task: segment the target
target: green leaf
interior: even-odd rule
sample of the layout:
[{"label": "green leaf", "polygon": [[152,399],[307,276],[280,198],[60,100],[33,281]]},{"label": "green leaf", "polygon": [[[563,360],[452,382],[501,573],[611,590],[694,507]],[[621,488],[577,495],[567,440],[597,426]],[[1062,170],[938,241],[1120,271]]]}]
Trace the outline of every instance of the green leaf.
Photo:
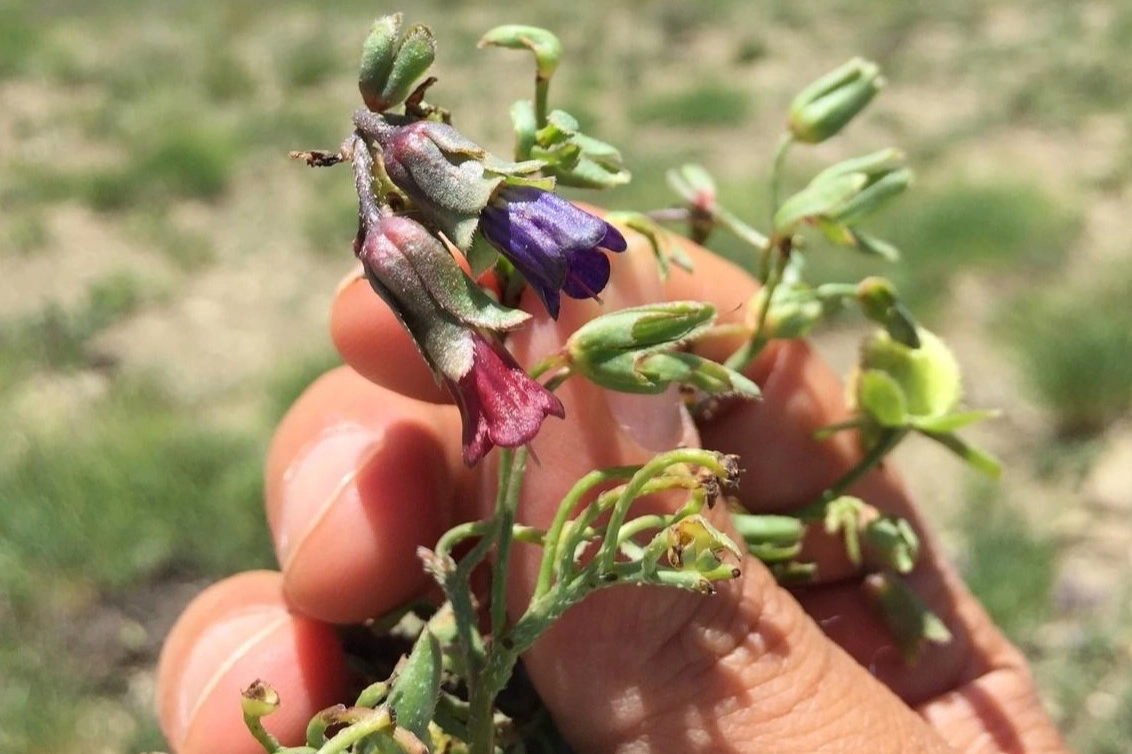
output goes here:
[{"label": "green leaf", "polygon": [[914,428],[931,433],[949,433],[986,419],[996,418],[1002,414],[998,410],[977,410],[966,412],[952,413],[934,417],[915,417],[911,420],[911,424]]},{"label": "green leaf", "polygon": [[907,402],[903,390],[895,379],[885,372],[878,370],[866,370],[859,376],[858,397],[861,406],[868,415],[884,427],[902,427],[908,423]]},{"label": "green leaf", "polygon": [[481,232],[477,232],[473,238],[472,244],[466,255],[473,277],[478,277],[493,267],[499,258],[499,253],[486,239]]},{"label": "green leaf", "polygon": [[888,242],[857,229],[849,229],[853,239],[853,245],[858,251],[871,256],[877,256],[891,262],[898,262],[901,258],[901,254],[898,248]]},{"label": "green leaf", "polygon": [[867,183],[867,176],[861,173],[854,173],[849,175],[835,176],[817,183],[812,183],[804,189],[786,200],[775,215],[774,224],[776,231],[781,234],[789,233],[796,229],[797,225],[805,220],[829,213],[855,196]]},{"label": "green leaf", "polygon": [[519,161],[524,161],[531,158],[531,152],[536,143],[537,119],[534,103],[529,100],[519,100],[514,102],[510,110],[510,114],[515,140],[515,158]]},{"label": "green leaf", "polygon": [[440,689],[442,670],[442,652],[438,641],[431,631],[425,629],[417,640],[408,658],[401,663],[395,672],[395,677],[389,697],[389,705],[396,714],[396,725],[407,729],[422,741],[429,741],[429,723],[432,719]]},{"label": "green leaf", "polygon": [[1002,466],[1000,461],[988,452],[969,443],[953,433],[945,433],[923,432],[926,436],[940,443],[959,456],[971,466],[981,472],[994,479],[1000,478],[1002,473]]}]

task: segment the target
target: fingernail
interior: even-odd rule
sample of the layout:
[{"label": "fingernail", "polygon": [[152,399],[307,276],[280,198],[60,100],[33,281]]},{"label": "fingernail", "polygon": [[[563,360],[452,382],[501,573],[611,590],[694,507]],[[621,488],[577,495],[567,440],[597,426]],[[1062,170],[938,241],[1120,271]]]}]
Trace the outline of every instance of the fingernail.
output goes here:
[{"label": "fingernail", "polygon": [[660,395],[644,395],[605,391],[606,399],[611,416],[624,434],[646,449],[656,451],[668,450],[684,445],[695,444],[695,431],[693,423],[684,406],[677,386],[672,385]]},{"label": "fingernail", "polygon": [[201,634],[190,652],[179,681],[176,706],[164,732],[175,749],[180,747],[188,735],[198,714],[235,664],[255,649],[263,640],[288,622],[289,617],[284,609],[259,606],[236,614],[212,626]]},{"label": "fingernail", "polygon": [[307,534],[355,481],[359,468],[381,438],[379,434],[368,428],[357,424],[336,425],[317,438],[301,453],[284,474],[280,520],[273,533],[277,559],[284,567]]}]

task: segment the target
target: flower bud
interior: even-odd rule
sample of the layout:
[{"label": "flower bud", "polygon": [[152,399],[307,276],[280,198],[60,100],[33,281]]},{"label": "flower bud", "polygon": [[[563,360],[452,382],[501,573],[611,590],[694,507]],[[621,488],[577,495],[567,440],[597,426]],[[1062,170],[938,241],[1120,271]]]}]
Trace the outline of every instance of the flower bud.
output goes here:
[{"label": "flower bud", "polygon": [[818,174],[814,179],[814,183],[856,173],[864,175],[866,180],[856,194],[824,215],[826,220],[846,225],[855,225],[880,209],[893,198],[903,192],[911,183],[912,171],[902,165],[904,155],[897,149],[886,149],[834,165]]},{"label": "flower bud", "polygon": [[613,312],[594,319],[575,332],[568,340],[564,350],[572,369],[599,385],[624,392],[652,394],[662,392],[672,383],[687,385],[711,393],[735,393],[751,396],[758,396],[758,387],[741,374],[696,355],[678,351],[683,344],[703,334],[715,319],[715,309],[706,303],[686,301],[654,304]]},{"label": "flower bud", "polygon": [[674,301],[647,305],[610,312],[593,319],[573,333],[567,343],[567,351],[576,363],[604,358],[631,350],[644,351],[658,347],[679,344],[691,339],[702,333],[714,320],[717,311],[710,304],[696,301]]},{"label": "flower bud", "polygon": [[879,610],[895,642],[908,662],[913,662],[917,659],[925,643],[946,644],[951,640],[952,634],[945,624],[924,602],[901,577],[891,572],[882,572],[866,576],[863,586],[864,590]]},{"label": "flower bud", "polygon": [[857,287],[857,298],[863,312],[869,319],[883,326],[894,340],[912,348],[920,348],[920,342],[915,323],[912,316],[897,295],[896,289],[891,282],[881,277],[871,276],[862,280]]},{"label": "flower bud", "polygon": [[666,178],[669,187],[694,209],[709,214],[713,212],[716,206],[718,191],[713,178],[703,166],[692,163],[667,171]]},{"label": "flower bud", "polygon": [[876,64],[859,58],[855,58],[821,77],[809,85],[798,94],[791,106],[788,126],[794,138],[801,142],[813,144],[821,142],[836,134],[871,101],[884,83]]},{"label": "flower bud", "polygon": [[495,46],[511,49],[528,49],[533,52],[536,60],[537,77],[544,80],[549,79],[555,71],[561,56],[561,43],[553,33],[543,28],[513,24],[495,27],[484,34],[477,44],[478,47]]},{"label": "flower bud", "polygon": [[359,90],[368,109],[375,112],[382,112],[402,102],[410,93],[414,84],[428,70],[435,58],[436,46],[431,30],[424,25],[414,25],[401,34],[401,13],[380,17],[374,24],[364,44],[359,74]]},{"label": "flower bud", "polygon": [[914,569],[919,555],[920,541],[911,524],[905,519],[891,515],[884,515],[868,523],[863,532],[863,546],[865,561],[872,566],[892,570],[901,574],[908,574]]}]

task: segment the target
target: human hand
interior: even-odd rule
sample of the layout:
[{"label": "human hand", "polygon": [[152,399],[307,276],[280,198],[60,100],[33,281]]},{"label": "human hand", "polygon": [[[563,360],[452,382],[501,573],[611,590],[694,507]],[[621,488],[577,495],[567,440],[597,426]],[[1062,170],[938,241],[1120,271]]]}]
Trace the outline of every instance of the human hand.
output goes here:
[{"label": "human hand", "polygon": [[[762,564],[748,557],[738,581],[720,584],[713,597],[653,589],[611,589],[594,595],[570,611],[525,655],[526,666],[558,725],[579,752],[696,751],[1061,752],[1064,745],[1038,702],[1023,658],[996,629],[925,534],[925,551],[909,582],[951,629],[952,642],[928,647],[915,667],[906,665],[875,615],[839,543],[814,536],[807,541],[807,557],[819,563],[819,584],[791,593],[779,587]],[[265,724],[287,743],[300,738],[310,716],[343,697],[347,671],[331,623],[357,622],[387,611],[428,587],[414,551],[458,522],[486,516],[493,502],[491,469],[466,469],[461,460],[460,421],[391,313],[360,279],[339,290],[332,313],[333,338],[348,365],[321,378],[293,407],[276,434],[267,463],[267,513],[282,571],[241,574],[213,586],[190,605],[166,641],[158,676],[159,714],[169,742],[179,754],[258,752],[240,717],[239,691],[258,676],[270,681],[284,704]],[[758,513],[788,510],[806,503],[856,462],[860,451],[845,433],[819,443],[812,431],[846,417],[840,382],[803,342],[776,342],[750,370],[765,392],[763,401],[740,404],[709,422],[694,427],[673,396],[645,397],[608,393],[575,379],[558,390],[569,420],[547,422],[532,446],[540,461],[529,469],[519,519],[545,526],[565,491],[583,474],[596,467],[643,462],[657,450],[692,443],[739,455],[745,469],[738,493],[742,504]],[[726,318],[738,319],[757,284],[733,265],[693,248],[695,275],[676,270],[663,286],[648,251],[638,246],[618,258],[604,307],[609,310],[667,298],[711,301]],[[592,301],[571,301],[556,323],[540,316],[508,345],[527,364],[560,346],[565,336],[601,311]],[[880,509],[908,518],[923,534],[923,524],[890,469],[880,468],[851,490]],[[520,606],[534,584],[539,552],[519,546],[513,553],[508,601]],[[724,358],[737,344],[716,341],[710,356]]]}]

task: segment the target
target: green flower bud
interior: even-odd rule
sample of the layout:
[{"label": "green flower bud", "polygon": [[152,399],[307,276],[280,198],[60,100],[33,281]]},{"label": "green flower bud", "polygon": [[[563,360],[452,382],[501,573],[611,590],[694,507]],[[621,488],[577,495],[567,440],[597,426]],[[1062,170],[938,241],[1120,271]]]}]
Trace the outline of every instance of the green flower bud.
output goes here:
[{"label": "green flower bud", "polygon": [[903,166],[904,154],[897,149],[886,149],[839,163],[821,172],[812,180],[814,184],[856,173],[863,174],[867,180],[855,195],[826,214],[824,218],[829,221],[846,225],[854,225],[876,212],[890,200],[904,191],[911,183],[913,171]]},{"label": "green flower bud", "polygon": [[920,348],[920,342],[915,323],[912,316],[898,296],[895,288],[891,282],[881,277],[872,276],[864,279],[857,285],[857,298],[863,312],[870,320],[882,325],[893,339],[912,348]]},{"label": "green flower bud", "polygon": [[953,635],[943,622],[923,601],[902,578],[890,571],[867,575],[863,585],[865,592],[878,608],[896,643],[907,661],[915,662],[926,643],[947,644]]},{"label": "green flower bud", "polygon": [[885,515],[868,523],[864,529],[863,544],[865,560],[869,565],[894,571],[901,574],[908,574],[914,569],[919,555],[920,541],[911,524],[905,519],[891,515]]},{"label": "green flower bud", "polygon": [[561,56],[561,43],[555,35],[546,29],[530,26],[512,24],[499,26],[489,30],[479,41],[477,47],[496,46],[511,49],[530,49],[536,58],[537,76],[541,79],[549,79],[555,71]]},{"label": "green flower bud", "polygon": [[426,73],[435,59],[436,45],[431,30],[424,25],[414,25],[401,34],[402,15],[398,13],[377,19],[364,43],[359,75],[359,90],[368,109],[375,112],[382,112],[405,101],[418,79]]},{"label": "green flower bud", "polygon": [[711,326],[716,314],[714,307],[702,302],[679,301],[647,305],[614,312],[598,317],[577,330],[567,341],[564,352],[571,369],[598,385],[623,392],[653,394],[662,392],[672,383],[690,386],[712,394],[733,393],[754,397],[759,394],[757,386],[744,376],[722,365],[680,350],[683,344],[700,336]]},{"label": "green flower bud", "polygon": [[868,104],[884,84],[876,64],[859,58],[855,58],[816,80],[800,92],[791,105],[788,127],[794,138],[801,142],[813,144],[820,143],[837,133]]},{"label": "green flower bud", "polygon": [[[939,337],[920,327],[916,332],[920,342],[920,348],[912,348],[896,341],[886,331],[880,331],[867,338],[862,347],[857,385],[859,403],[864,406],[868,397],[864,392],[882,381],[890,381],[902,394],[905,411],[910,417],[937,417],[951,412],[959,403],[962,393],[962,383],[960,369],[952,353]],[[870,373],[879,374],[879,378],[869,380]]]},{"label": "green flower bud", "polygon": [[578,329],[567,341],[567,350],[573,363],[580,364],[622,354],[627,351],[646,353],[654,349],[681,344],[699,335],[714,321],[716,310],[711,305],[696,301],[676,301],[648,305],[620,310],[601,315]]}]

